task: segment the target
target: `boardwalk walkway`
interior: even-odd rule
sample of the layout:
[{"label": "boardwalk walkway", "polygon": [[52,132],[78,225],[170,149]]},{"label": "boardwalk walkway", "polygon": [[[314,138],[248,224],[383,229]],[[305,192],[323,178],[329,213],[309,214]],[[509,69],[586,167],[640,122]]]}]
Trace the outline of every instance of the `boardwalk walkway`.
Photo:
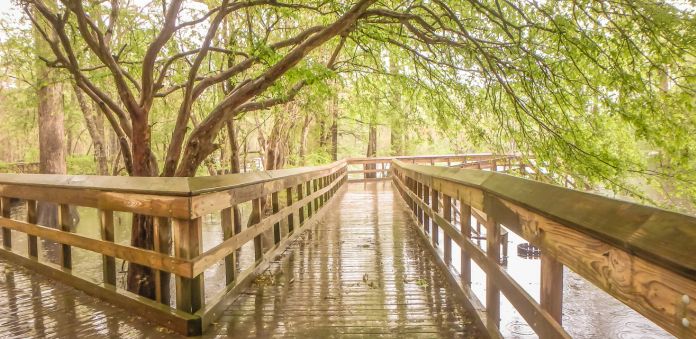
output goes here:
[{"label": "boardwalk walkway", "polygon": [[[462,306],[455,303],[453,293],[440,276],[430,254],[422,248],[407,210],[389,182],[348,184],[345,192],[315,229],[308,231],[296,240],[281,258],[249,288],[243,292],[203,337],[229,336],[242,338],[286,336],[311,338],[320,337],[476,337],[475,329]],[[127,311],[114,307],[0,260],[0,295],[9,296],[0,300],[0,338],[59,337],[173,337],[177,336],[139,318],[129,316]]]}]

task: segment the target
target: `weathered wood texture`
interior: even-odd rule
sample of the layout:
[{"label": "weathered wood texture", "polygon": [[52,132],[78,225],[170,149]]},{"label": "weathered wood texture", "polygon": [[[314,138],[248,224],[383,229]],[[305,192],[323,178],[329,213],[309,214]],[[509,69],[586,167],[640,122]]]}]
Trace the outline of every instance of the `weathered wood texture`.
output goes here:
[{"label": "weathered wood texture", "polygon": [[[292,234],[315,221],[311,216],[316,218],[346,180],[346,162],[339,161],[324,166],[199,178],[111,178],[87,176],[25,175],[0,175],[0,226],[4,245],[0,254],[54,278],[120,305],[130,307],[133,311],[185,334],[199,334],[219,313],[218,304],[241,289],[269,264],[274,256],[288,244]],[[143,249],[114,242],[114,210],[154,217],[154,249]],[[116,258],[155,269],[156,301],[135,297],[116,288]],[[94,284],[73,274],[73,247],[102,254],[103,284]],[[71,205],[98,208],[100,238],[74,233]],[[203,252],[201,218],[211,213],[222,213],[223,241],[216,246]],[[204,271],[223,260],[227,286],[211,298],[212,303],[205,305]],[[59,203],[59,229],[36,225],[35,206],[37,200]],[[239,276],[235,276],[234,253],[252,240],[256,246],[257,262]],[[234,206],[251,200],[257,204],[257,218],[242,231],[241,225],[232,225]],[[36,248],[38,238],[59,244],[59,268],[37,259]],[[11,248],[11,230],[26,234],[28,238],[28,258]],[[10,207],[14,198],[27,200],[27,218],[12,218]],[[176,309],[169,307],[170,273],[175,276]],[[292,188],[304,186],[307,193],[295,202],[292,198]],[[269,196],[271,215],[265,215],[262,203]],[[287,205],[281,208],[279,194],[288,192]],[[311,212],[305,217],[296,217],[305,206]],[[170,253],[170,240],[174,249]]]},{"label": "weathered wood texture", "polygon": [[408,337],[447,338],[465,337],[480,338],[472,319],[454,296],[452,286],[440,278],[441,273],[428,252],[422,249],[417,235],[411,231],[414,226],[406,209],[395,200],[399,198],[391,188],[391,183],[350,183],[332,212],[325,217],[323,222],[298,238],[282,257],[249,288],[225,312],[211,332],[222,332],[244,338],[290,337],[311,338],[346,337]]},{"label": "weathered wood texture", "polygon": [[[394,179],[411,200],[416,200],[435,222],[449,234],[486,273],[493,276],[492,280],[541,337],[555,337],[553,329],[560,329],[558,322],[562,299],[559,295],[559,265],[565,265],[619,300],[678,337],[696,338],[696,303],[688,302],[696,297],[696,261],[690,255],[696,242],[696,219],[688,216],[501,174],[490,172],[423,166],[394,161],[392,167],[395,172]],[[490,260],[459,230],[407,189],[406,180],[414,180],[439,192],[459,199],[462,205],[470,206],[488,227],[493,224],[485,223],[489,216],[540,248],[545,254],[559,263],[547,262],[544,271],[543,307],[536,303]],[[545,328],[538,327],[546,322]]]}]

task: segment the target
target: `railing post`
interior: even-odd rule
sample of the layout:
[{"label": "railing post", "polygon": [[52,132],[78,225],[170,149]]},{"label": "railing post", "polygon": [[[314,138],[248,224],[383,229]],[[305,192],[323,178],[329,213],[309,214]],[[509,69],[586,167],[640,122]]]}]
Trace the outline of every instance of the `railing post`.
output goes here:
[{"label": "railing post", "polygon": [[[192,259],[199,255],[201,251],[202,229],[202,225],[200,217],[192,220],[180,219],[172,219],[174,247],[175,256],[184,259]],[[192,278],[176,276],[176,299],[177,309],[189,313],[194,313],[200,309],[203,305],[204,285],[204,273]]]},{"label": "railing post", "polygon": [[[290,213],[287,218],[288,225],[287,229],[287,233],[290,234],[293,232],[294,228],[294,213]],[[287,187],[286,190],[286,204],[288,207],[293,205],[292,187]]]},{"label": "railing post", "polygon": [[[426,185],[423,185],[423,200],[425,205],[428,206],[430,205],[430,187]],[[425,213],[423,213],[423,225],[425,234],[428,234],[430,230],[430,220],[429,216]]]},{"label": "railing post", "polygon": [[[70,213],[70,209],[69,205],[65,204],[59,204],[59,222],[61,231],[66,232],[70,232],[72,227],[72,218]],[[60,263],[63,268],[72,269],[72,257],[71,246],[63,244],[60,244],[61,249],[60,254]]]},{"label": "railing post", "polygon": [[[251,221],[252,226],[261,222],[263,213],[261,203],[261,199],[257,198],[252,200],[252,211],[250,217]],[[257,264],[263,257],[264,251],[263,236],[264,232],[263,232],[254,237],[255,261]]]},{"label": "railing post", "polygon": [[[27,200],[27,222],[31,224],[37,224],[38,220],[38,209],[37,211],[38,206],[36,200]],[[34,259],[38,259],[38,240],[36,236],[28,234],[28,256]]]},{"label": "railing post", "polygon": [[[306,207],[302,206],[300,206],[298,211],[298,215],[299,219],[298,218],[299,225],[305,224],[304,223],[305,216],[304,213],[304,209],[306,209]],[[302,200],[303,198],[303,184],[301,183],[299,184],[298,184],[296,189],[297,193],[297,198],[298,202]]]},{"label": "railing post", "polygon": [[[313,179],[312,182],[312,193],[314,193],[318,191],[318,181],[317,179]],[[314,212],[317,212],[319,209],[319,197],[315,197],[314,200]]]},{"label": "railing post", "polygon": [[[168,255],[170,255],[171,245],[171,226],[167,217],[156,217],[154,220],[154,225],[153,229],[154,233],[154,251]],[[156,300],[162,304],[169,305],[170,299],[170,287],[169,283],[171,274],[165,271],[155,270],[156,296]],[[113,213],[112,211],[111,220],[112,226],[113,228]],[[114,285],[115,283],[115,275],[114,277]]]},{"label": "railing post", "polygon": [[[443,217],[447,222],[452,223],[452,200],[450,196],[443,194]],[[451,239],[447,232],[444,232],[444,260],[447,265],[450,265],[452,257],[451,254]]]},{"label": "railing post", "polygon": [[[423,184],[419,182],[417,182],[417,195],[420,200],[424,199],[423,198]],[[421,208],[419,204],[417,208],[417,212],[416,216],[418,221],[422,224],[423,222],[423,218],[422,218],[424,213],[422,208]]]},{"label": "railing post", "polygon": [[[460,200],[460,230],[465,239],[471,239],[471,207],[467,204]],[[471,285],[471,259],[469,255],[465,250],[463,246],[460,251],[461,259],[461,265],[460,272],[463,285]]]},{"label": "railing post", "polygon": [[560,325],[562,322],[562,311],[563,289],[563,265],[549,255],[542,252],[541,259],[541,271],[540,302],[541,308],[548,312]]},{"label": "railing post", "polygon": [[[113,211],[109,210],[99,210],[101,238],[105,241],[114,242],[114,226]],[[102,255],[102,259],[103,265],[102,270],[104,283],[116,286],[116,275],[115,258],[110,256]]]},{"label": "railing post", "polygon": [[[7,219],[11,218],[11,207],[9,198],[2,197],[0,200],[0,214],[2,214],[2,217]],[[8,250],[11,250],[12,246],[11,235],[11,229],[3,227],[2,229],[3,243],[3,247]]]},{"label": "railing post", "polygon": [[[438,191],[433,188],[431,191],[432,208],[434,213],[439,213],[439,191]],[[434,247],[437,248],[439,243],[439,232],[437,224],[434,219],[431,228],[432,238],[432,242]]]},{"label": "railing post", "polygon": [[[491,274],[486,273],[486,298],[487,320],[489,326],[497,328],[499,327],[500,317],[500,291],[491,277]],[[487,235],[486,238],[487,242],[486,251],[489,262],[492,265],[499,265],[500,259],[500,225],[497,223],[492,214],[487,213],[486,228]]]},{"label": "railing post", "polygon": [[[307,212],[307,217],[309,220],[313,214],[312,201],[310,200],[306,206]],[[311,196],[312,192],[311,185],[312,181],[311,180],[306,182],[306,196],[309,197]]]},{"label": "railing post", "polygon": [[[278,244],[281,240],[281,236],[280,221],[276,223],[275,222],[273,229],[274,240],[274,244]],[[279,210],[279,198],[277,190],[276,192],[271,193],[272,199],[271,197],[272,203],[272,210],[273,214],[277,213]]]},{"label": "railing post", "polygon": [[[221,225],[223,232],[223,241],[230,238],[236,234],[235,229],[233,214],[233,207],[222,209],[221,214]],[[233,251],[231,254],[225,257],[225,265],[226,285],[228,285],[234,281],[236,277],[236,251]]]}]

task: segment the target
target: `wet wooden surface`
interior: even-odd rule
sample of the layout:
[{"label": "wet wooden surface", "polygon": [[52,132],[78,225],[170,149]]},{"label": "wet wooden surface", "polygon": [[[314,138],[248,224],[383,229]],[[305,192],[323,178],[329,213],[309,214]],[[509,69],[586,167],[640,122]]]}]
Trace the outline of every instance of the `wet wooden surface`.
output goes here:
[{"label": "wet wooden surface", "polygon": [[[428,253],[422,248],[407,211],[389,182],[350,183],[337,203],[318,226],[302,235],[251,287],[242,293],[207,332],[205,337],[332,337],[476,337],[476,330],[462,306],[456,303],[453,293],[444,281]],[[0,260],[0,324],[0,337],[20,338],[43,337],[112,337],[116,338],[139,337],[174,337],[178,336],[141,319],[129,316],[128,312]]]}]

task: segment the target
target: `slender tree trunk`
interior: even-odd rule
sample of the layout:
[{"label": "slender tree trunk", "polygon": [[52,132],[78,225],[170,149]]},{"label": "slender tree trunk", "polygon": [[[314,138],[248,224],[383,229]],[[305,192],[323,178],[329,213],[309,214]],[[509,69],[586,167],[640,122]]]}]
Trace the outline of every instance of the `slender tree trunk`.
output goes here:
[{"label": "slender tree trunk", "polygon": [[300,163],[301,167],[306,165],[306,157],[307,141],[309,132],[309,128],[311,123],[312,118],[309,114],[305,116],[304,123],[302,129],[300,143],[299,151]]},{"label": "slender tree trunk", "polygon": [[[234,122],[232,119],[227,122],[227,130],[230,147],[231,151],[230,160],[230,169],[232,174],[240,173],[240,161],[239,157],[240,153],[236,130],[235,129]],[[233,221],[235,229],[235,233],[241,232],[241,214],[238,206],[234,204],[233,209]]]},{"label": "slender tree trunk", "polygon": [[334,106],[333,122],[331,128],[331,149],[332,159],[333,161],[337,161],[338,157],[338,113],[336,108]]},{"label": "slender tree trunk", "polygon": [[[366,156],[369,157],[376,157],[377,143],[377,128],[375,124],[371,123],[369,127],[369,135]],[[367,170],[372,170],[376,169],[376,164],[367,164],[363,167]],[[366,173],[364,178],[376,178],[376,173],[372,172],[373,173]]]},{"label": "slender tree trunk", "polygon": [[88,131],[91,137],[94,151],[94,156],[97,163],[97,175],[109,175],[108,164],[108,158],[106,150],[104,130],[101,124],[101,118],[99,120],[93,105],[84,97],[81,89],[79,88],[73,83],[73,89],[80,107],[83,114]]}]

